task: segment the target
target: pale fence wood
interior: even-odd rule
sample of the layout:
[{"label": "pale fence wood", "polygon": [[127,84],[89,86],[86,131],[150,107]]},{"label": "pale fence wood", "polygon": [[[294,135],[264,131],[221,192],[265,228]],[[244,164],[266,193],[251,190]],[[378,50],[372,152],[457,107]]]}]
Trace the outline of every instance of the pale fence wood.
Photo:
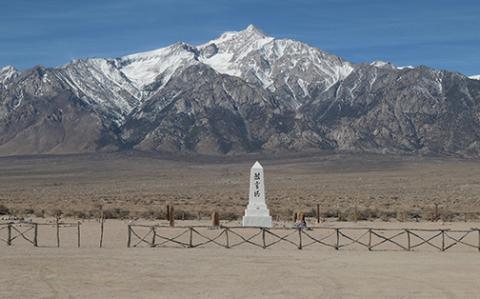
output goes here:
[{"label": "pale fence wood", "polygon": [[[0,241],[2,241],[8,245],[6,246],[13,246],[15,240],[22,239],[33,245],[35,247],[39,247],[39,226],[52,226],[52,223],[40,223],[21,221],[16,221],[18,222],[0,223],[0,231],[7,230],[7,235],[6,239],[0,237]],[[60,228],[66,228],[77,227],[80,225],[77,223],[62,223],[58,218],[53,225],[56,231],[56,243],[57,247],[60,247]],[[78,232],[78,247],[80,247],[80,235]]]},{"label": "pale fence wood", "polygon": [[[359,245],[371,251],[375,250],[384,244],[394,245],[393,250],[397,249],[406,251],[410,251],[421,246],[430,246],[444,252],[453,247],[463,245],[480,250],[480,229],[474,229],[459,231],[444,229],[408,229],[349,227],[339,227],[335,228],[327,227],[299,228],[275,228],[228,226],[178,226],[172,229],[167,226],[153,225],[128,225],[128,247],[130,247],[132,237],[138,239],[133,247],[146,243],[152,247],[158,247],[172,245],[178,245],[182,247],[191,248],[201,247],[210,244],[224,248],[231,248],[245,244],[265,249],[280,243],[285,243],[293,245],[299,250],[315,244],[332,248],[337,250],[354,245]],[[465,241],[466,237],[476,232],[478,233],[478,244],[472,244]],[[205,235],[198,229],[206,229],[219,231],[213,236]],[[180,233],[173,236],[164,235],[162,230],[171,231],[181,229]],[[149,229],[144,235],[139,234],[134,229]],[[182,237],[188,233],[188,241],[182,241]],[[314,236],[312,232],[323,233],[320,237]],[[235,236],[238,241],[232,243],[231,236]],[[437,245],[434,241],[440,239],[441,245]],[[153,233],[151,241],[145,240]],[[353,236],[352,231],[358,232]],[[154,240],[163,240],[158,243]],[[271,237],[267,241],[267,235]],[[295,239],[294,234],[298,234]],[[386,250],[381,248],[378,250]]]},{"label": "pale fence wood", "polygon": [[77,223],[77,247],[80,248],[81,244],[81,233],[80,226],[81,224],[79,220]]}]

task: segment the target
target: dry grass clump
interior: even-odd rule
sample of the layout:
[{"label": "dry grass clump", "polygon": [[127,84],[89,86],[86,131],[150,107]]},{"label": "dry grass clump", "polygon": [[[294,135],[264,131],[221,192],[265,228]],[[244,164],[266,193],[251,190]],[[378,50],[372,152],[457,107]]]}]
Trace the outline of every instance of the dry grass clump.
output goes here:
[{"label": "dry grass clump", "polygon": [[2,204],[0,204],[0,215],[8,215],[10,214],[10,210],[5,206]]},{"label": "dry grass clump", "polygon": [[105,209],[103,210],[103,214],[105,219],[125,219],[129,218],[130,215],[130,211],[126,209],[120,208],[112,208],[110,209]]},{"label": "dry grass clump", "polygon": [[224,212],[220,212],[220,219],[223,220],[232,221],[240,219],[242,217],[239,214],[232,211],[226,211]]}]

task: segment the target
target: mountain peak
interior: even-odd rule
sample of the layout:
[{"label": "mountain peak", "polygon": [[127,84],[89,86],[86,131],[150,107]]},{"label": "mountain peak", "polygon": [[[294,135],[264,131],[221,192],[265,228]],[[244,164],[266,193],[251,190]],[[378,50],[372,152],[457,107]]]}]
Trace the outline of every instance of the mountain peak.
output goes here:
[{"label": "mountain peak", "polygon": [[254,25],[253,24],[249,24],[246,29],[243,30],[243,32],[245,32],[254,33],[264,37],[266,37],[266,34],[260,29]]},{"label": "mountain peak", "polygon": [[229,31],[225,32],[218,38],[210,42],[211,43],[213,42],[218,44],[219,43],[228,42],[234,40],[241,40],[245,42],[252,42],[256,40],[260,40],[268,37],[263,31],[251,24],[244,29],[245,30],[237,31]]}]

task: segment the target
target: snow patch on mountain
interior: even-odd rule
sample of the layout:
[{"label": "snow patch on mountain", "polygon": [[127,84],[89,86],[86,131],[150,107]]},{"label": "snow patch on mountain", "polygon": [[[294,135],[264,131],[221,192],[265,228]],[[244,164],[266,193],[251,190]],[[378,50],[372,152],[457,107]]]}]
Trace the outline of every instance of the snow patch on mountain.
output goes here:
[{"label": "snow patch on mountain", "polygon": [[378,61],[374,61],[371,63],[369,64],[375,67],[387,69],[398,69],[398,67],[393,64],[389,62],[377,60]]},{"label": "snow patch on mountain", "polygon": [[266,36],[263,32],[252,25],[249,25],[245,30],[237,32],[227,32],[223,34],[218,38],[198,47],[199,51],[202,53],[204,49],[213,45],[218,49],[214,55],[207,57],[202,55],[198,58],[201,62],[207,64],[218,72],[234,76],[241,77],[242,72],[240,63],[241,59],[253,51],[257,50],[273,40],[273,38]]},{"label": "snow patch on mountain", "polygon": [[478,80],[480,80],[480,75],[473,75],[468,77],[471,79]]},{"label": "snow patch on mountain", "polygon": [[93,58],[84,60],[75,60],[71,63],[57,70],[57,76],[65,81],[80,98],[109,110],[112,110],[117,117],[121,118],[139,104],[142,96],[141,92],[116,66],[115,61],[101,58]]},{"label": "snow patch on mountain", "polygon": [[150,84],[154,83],[157,79],[161,79],[161,86],[164,86],[178,69],[183,68],[196,62],[195,48],[185,43],[177,43],[173,45],[152,51],[134,54],[118,58],[117,61],[119,68],[131,81],[137,88],[142,89]]},{"label": "snow patch on mountain", "polygon": [[3,83],[8,80],[18,75],[18,71],[12,66],[6,66],[0,69],[0,83]]}]

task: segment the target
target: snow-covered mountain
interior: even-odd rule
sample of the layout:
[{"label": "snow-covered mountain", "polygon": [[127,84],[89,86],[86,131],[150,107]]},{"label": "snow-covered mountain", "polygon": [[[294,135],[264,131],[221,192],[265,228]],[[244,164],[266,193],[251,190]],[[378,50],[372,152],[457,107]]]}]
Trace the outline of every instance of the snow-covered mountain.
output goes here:
[{"label": "snow-covered mountain", "polygon": [[301,105],[302,99],[308,95],[310,89],[324,90],[346,77],[353,69],[353,64],[297,41],[269,37],[251,24],[245,30],[237,32],[227,32],[203,45],[195,46],[180,42],[164,48],[111,59],[95,58],[83,60],[76,60],[58,69],[58,76],[72,88],[78,96],[112,113],[121,121],[125,115],[162,88],[176,74],[188,67],[199,63],[210,66],[219,73],[239,77],[246,81],[274,91],[278,89],[282,90],[292,98],[292,105],[297,107]]},{"label": "snow-covered mountain", "polygon": [[297,151],[317,149],[380,152],[433,153],[480,155],[480,81],[470,80],[461,74],[420,67],[399,67],[384,61],[354,64],[299,41],[270,37],[252,25],[241,31],[227,32],[203,45],[191,45],[181,42],[160,49],[114,58],[96,58],[77,60],[57,68],[36,67],[20,73],[11,66],[0,69],[0,154],[68,153],[125,149],[206,153],[239,153],[255,151]]}]

